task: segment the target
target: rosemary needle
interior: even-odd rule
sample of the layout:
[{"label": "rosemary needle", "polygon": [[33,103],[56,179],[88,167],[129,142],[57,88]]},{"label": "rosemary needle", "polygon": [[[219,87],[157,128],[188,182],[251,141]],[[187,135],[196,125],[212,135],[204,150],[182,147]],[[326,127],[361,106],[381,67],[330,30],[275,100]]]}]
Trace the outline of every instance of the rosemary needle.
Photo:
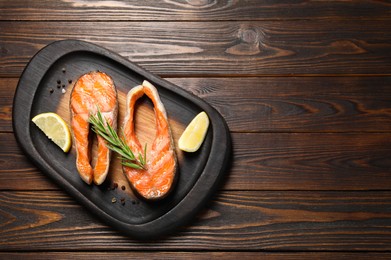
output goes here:
[{"label": "rosemary needle", "polygon": [[101,137],[106,140],[108,148],[122,156],[122,165],[133,168],[138,169],[145,169],[146,159],[146,152],[147,146],[145,143],[144,150],[144,154],[139,153],[137,158],[126,143],[125,136],[123,133],[123,138],[120,138],[115,130],[111,126],[103,117],[99,109],[96,115],[90,115],[89,120],[90,124],[92,124],[92,130]]}]

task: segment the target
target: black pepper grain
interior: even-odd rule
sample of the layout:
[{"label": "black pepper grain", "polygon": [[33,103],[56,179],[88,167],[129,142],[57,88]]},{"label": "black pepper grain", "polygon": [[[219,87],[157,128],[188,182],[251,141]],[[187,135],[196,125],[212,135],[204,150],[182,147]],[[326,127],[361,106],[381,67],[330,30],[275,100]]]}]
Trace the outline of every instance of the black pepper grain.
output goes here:
[{"label": "black pepper grain", "polygon": [[61,88],[61,87],[60,83],[58,86],[57,84],[57,88]]},{"label": "black pepper grain", "polygon": [[64,68],[62,68],[62,72],[65,73],[66,71],[66,69]]},{"label": "black pepper grain", "polygon": [[118,183],[113,183],[113,185],[114,189],[118,188]]},{"label": "black pepper grain", "polygon": [[53,88],[50,88],[49,91],[51,95],[54,91]]},{"label": "black pepper grain", "polygon": [[125,205],[125,198],[121,198],[120,200],[122,205]]},{"label": "black pepper grain", "polygon": [[120,188],[123,190],[127,189],[126,188],[124,185]]},{"label": "black pepper grain", "polygon": [[70,80],[69,78],[68,83],[71,84],[72,82],[71,78]]},{"label": "black pepper grain", "polygon": [[61,80],[57,80],[57,84],[61,84]]},{"label": "black pepper grain", "polygon": [[62,88],[65,88],[65,84],[64,85],[63,83]]}]

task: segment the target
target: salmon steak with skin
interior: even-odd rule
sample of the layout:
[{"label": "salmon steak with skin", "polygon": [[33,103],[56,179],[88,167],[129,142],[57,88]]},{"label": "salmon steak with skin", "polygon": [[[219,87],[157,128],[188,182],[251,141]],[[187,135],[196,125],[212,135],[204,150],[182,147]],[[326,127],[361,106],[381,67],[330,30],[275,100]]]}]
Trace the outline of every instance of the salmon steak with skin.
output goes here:
[{"label": "salmon steak with skin", "polygon": [[130,183],[133,190],[141,197],[148,200],[158,200],[166,197],[175,185],[177,173],[177,162],[173,140],[165,108],[161,101],[156,88],[148,81],[144,81],[141,85],[135,87],[128,92],[126,106],[126,113],[123,126],[123,133],[127,144],[135,155],[143,154],[143,148],[135,133],[135,120],[134,116],[136,101],[145,94],[152,102],[154,107],[156,126],[156,135],[150,150],[146,153],[146,161],[144,169],[137,169],[123,166],[123,171]]},{"label": "salmon steak with skin", "polygon": [[90,115],[96,115],[97,111],[100,111],[107,122],[115,129],[117,128],[118,105],[117,92],[113,80],[107,74],[98,71],[85,74],[80,77],[75,84],[72,91],[70,101],[72,135],[76,150],[76,166],[81,178],[88,184],[94,183],[98,185],[102,184],[106,178],[109,169],[111,152],[107,146],[105,140],[98,135],[97,138],[97,157],[95,166],[91,166],[91,147],[89,137],[90,126],[89,119]]}]

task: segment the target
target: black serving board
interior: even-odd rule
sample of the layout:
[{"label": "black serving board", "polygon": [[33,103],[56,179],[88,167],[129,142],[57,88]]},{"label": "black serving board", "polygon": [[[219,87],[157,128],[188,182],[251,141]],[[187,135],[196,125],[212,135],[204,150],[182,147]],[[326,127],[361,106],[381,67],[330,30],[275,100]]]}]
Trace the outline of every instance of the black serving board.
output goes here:
[{"label": "black serving board", "polygon": [[[225,172],[231,151],[231,143],[228,129],[224,120],[218,112],[203,100],[175,85],[149,72],[126,59],[106,49],[87,42],[75,40],[64,40],[50,44],[38,52],[27,65],[20,79],[15,93],[13,107],[13,127],[17,141],[27,155],[45,174],[83,205],[91,213],[117,229],[135,238],[152,238],[172,232],[178,227],[189,222],[205,204],[216,189],[218,184]],[[82,181],[76,169],[74,151],[65,154],[43,134],[31,121],[32,117],[43,112],[58,112],[69,125],[69,95],[75,81],[83,74],[95,70],[100,70],[110,75],[113,79],[120,97],[125,96],[130,89],[146,80],[155,85],[166,108],[176,144],[181,132],[191,120],[201,111],[205,111],[210,119],[210,125],[205,141],[196,153],[186,153],[177,149],[179,177],[176,186],[169,196],[158,202],[152,202],[141,200],[134,195],[120,169],[120,164],[113,163],[106,181],[101,185],[88,185]],[[154,111],[151,102],[146,98],[139,105],[145,109],[137,114],[139,120],[143,126],[150,124],[153,132],[154,121],[149,118],[142,118],[146,111]],[[120,114],[124,112],[120,105]],[[57,81],[61,81],[59,88]],[[148,132],[147,128],[141,132]]]}]

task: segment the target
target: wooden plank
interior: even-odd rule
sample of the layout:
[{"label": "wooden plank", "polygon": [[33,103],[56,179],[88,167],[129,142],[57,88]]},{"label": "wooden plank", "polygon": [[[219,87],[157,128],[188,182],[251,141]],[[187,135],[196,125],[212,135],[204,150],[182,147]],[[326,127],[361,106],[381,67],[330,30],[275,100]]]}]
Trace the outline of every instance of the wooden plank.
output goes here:
[{"label": "wooden plank", "polygon": [[[391,132],[391,77],[255,77],[253,78],[167,78],[167,80],[189,91],[208,102],[220,112],[226,120],[231,132]],[[14,78],[0,78],[0,131],[12,131],[12,100],[18,80]]]},{"label": "wooden plank", "polygon": [[322,21],[300,20],[295,22],[287,21],[199,22],[109,22],[0,22],[0,54],[0,77],[18,77],[29,60],[39,49],[56,40],[73,38],[90,41],[114,51],[153,72],[165,76],[211,76],[286,75],[365,74],[390,75],[391,67],[391,34],[383,33],[391,30],[391,23],[387,21],[367,21],[355,20],[344,21],[342,26],[340,21]]},{"label": "wooden plank", "polygon": [[233,134],[234,157],[227,185],[236,189],[287,190],[356,190],[391,189],[390,173],[391,165],[391,136],[387,134],[340,134],[336,133],[316,134],[254,134],[244,133],[242,134]]},{"label": "wooden plank", "polygon": [[23,1],[14,1],[0,0],[0,16],[2,20],[45,20],[75,20],[80,21],[97,20],[114,21],[123,20],[162,21],[183,20],[187,21],[222,20],[272,20],[313,19],[382,19],[389,20],[391,6],[389,2],[369,0],[356,2],[344,1],[304,1],[292,1],[288,3],[283,1],[250,0],[246,1],[201,1],[197,0],[179,1],[160,1],[148,0],[131,2],[122,0],[112,1],[81,1],[69,0],[53,2],[48,0],[29,2],[28,7]]},{"label": "wooden plank", "polygon": [[[121,1],[102,2],[94,1],[85,2],[65,1],[53,4],[51,1],[44,1],[37,3],[31,3],[27,9],[22,3],[15,2],[4,5],[0,10],[0,16],[5,20],[81,20],[154,20],[152,21],[167,20],[232,20],[233,18],[238,20],[261,19],[287,19],[330,18],[331,15],[334,19],[340,16],[346,19],[346,16],[357,18],[363,18],[364,14],[368,18],[368,10],[375,11],[377,15],[372,18],[379,18],[387,19],[387,12],[389,5],[386,3],[380,3],[373,1],[362,1],[360,5],[349,3],[310,3],[272,4],[265,1],[252,1],[240,2],[218,1],[214,2],[204,1],[187,1],[187,3],[165,2],[159,4],[154,1],[147,1],[132,3]],[[353,9],[351,13],[345,11]],[[317,12],[312,11],[319,8]]]},{"label": "wooden plank", "polygon": [[[391,134],[369,134],[365,133],[347,134],[336,133],[316,134],[304,133],[300,134],[294,133],[282,133],[278,134],[264,133],[232,133],[233,153],[232,164],[226,175],[222,189],[227,190],[375,190],[391,189]],[[17,146],[13,134],[0,134],[1,154],[5,162],[0,172],[0,190],[23,190],[56,189],[56,186],[51,184],[44,175],[39,172],[22,154]]]},{"label": "wooden plank", "polygon": [[18,145],[13,134],[7,133],[0,133],[0,156],[1,160],[0,177],[0,190],[15,190],[44,189],[58,189],[44,174],[39,171],[31,161],[27,158]]},{"label": "wooden plank", "polygon": [[223,259],[227,260],[246,259],[260,259],[269,260],[284,259],[288,260],[307,259],[311,260],[316,259],[320,260],[339,259],[366,259],[370,260],[375,259],[390,259],[391,255],[390,253],[378,252],[297,252],[234,252],[230,251],[200,252],[168,252],[164,251],[152,252],[124,251],[126,252],[69,252],[0,252],[0,259],[28,259],[32,260],[53,259],[59,260],[66,259],[87,259],[100,260],[113,259],[117,260],[124,259],[162,259],[166,260],[189,259]]},{"label": "wooden plank", "polygon": [[19,79],[11,78],[0,78],[0,131],[12,131],[12,108],[13,98],[16,88],[18,80]]},{"label": "wooden plank", "polygon": [[188,90],[207,101],[222,114],[232,132],[354,132],[373,131],[380,132],[391,131],[391,77],[257,77],[253,78],[168,78],[171,82]]},{"label": "wooden plank", "polygon": [[253,250],[316,251],[348,251],[383,250],[391,247],[391,191],[369,192],[292,192],[271,192],[243,191],[219,192],[210,205],[189,224],[170,236],[150,241],[137,241],[124,236],[99,221],[63,193],[53,191],[13,192],[0,192],[0,208],[2,223],[0,242],[0,250],[25,251],[69,251],[98,250],[102,251],[113,250],[162,250],[166,251],[187,250],[232,250],[249,251]]}]

